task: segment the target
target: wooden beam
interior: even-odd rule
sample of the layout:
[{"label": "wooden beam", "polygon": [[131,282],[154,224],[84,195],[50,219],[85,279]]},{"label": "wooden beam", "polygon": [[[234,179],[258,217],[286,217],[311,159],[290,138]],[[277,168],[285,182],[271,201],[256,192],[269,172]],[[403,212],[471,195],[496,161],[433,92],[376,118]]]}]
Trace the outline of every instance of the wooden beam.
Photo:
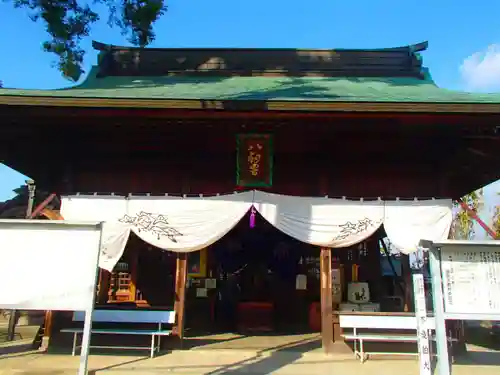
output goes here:
[{"label": "wooden beam", "polygon": [[333,342],[334,338],[333,331],[332,281],[331,250],[330,248],[321,248],[320,257],[320,287],[321,309],[321,321],[322,347],[326,354],[331,354],[333,349]]},{"label": "wooden beam", "polygon": [[459,199],[458,202],[462,208],[468,215],[470,217],[478,223],[486,232],[492,239],[496,240],[500,239],[497,235],[495,231],[491,228],[478,216],[477,212],[470,207],[461,199]]},{"label": "wooden beam", "polygon": [[53,210],[46,208],[44,208],[40,213],[41,216],[45,217],[50,220],[63,220],[62,216],[60,214],[59,210]]},{"label": "wooden beam", "polygon": [[57,195],[54,193],[52,193],[41,203],[35,209],[30,215],[29,218],[32,219],[39,215],[44,209]]},{"label": "wooden beam", "polygon": [[[252,118],[263,119],[277,118],[294,119],[301,118],[318,119],[323,118],[327,119],[352,118],[376,118],[391,119],[396,118],[407,123],[414,123],[420,126],[433,126],[438,124],[455,127],[464,124],[470,127],[485,126],[490,127],[492,123],[498,122],[498,114],[488,113],[459,113],[415,112],[407,113],[398,111],[390,112],[358,112],[354,111],[342,112],[297,111],[277,110],[270,111],[266,110],[254,111],[243,110],[235,111],[224,111],[213,109],[201,109],[157,108],[106,108],[74,107],[70,108],[62,106],[57,107],[21,106],[1,106],[1,111],[4,118],[13,119],[12,123],[6,122],[6,126],[18,126],[19,122],[27,118],[34,118],[41,119],[48,117],[55,119],[62,117],[66,118],[71,117],[77,119],[90,117],[95,118],[139,118],[143,119],[152,118],[181,119],[180,120],[197,118],[204,119],[238,118],[247,120]],[[73,122],[65,121],[67,125],[75,126]],[[27,120],[26,123],[33,123],[33,120]],[[86,126],[93,126],[90,122]]]},{"label": "wooden beam", "polygon": [[179,253],[177,256],[176,269],[175,292],[175,300],[174,309],[176,316],[175,332],[179,338],[182,348],[182,344],[184,336],[185,301],[186,288],[187,274],[187,253]]}]

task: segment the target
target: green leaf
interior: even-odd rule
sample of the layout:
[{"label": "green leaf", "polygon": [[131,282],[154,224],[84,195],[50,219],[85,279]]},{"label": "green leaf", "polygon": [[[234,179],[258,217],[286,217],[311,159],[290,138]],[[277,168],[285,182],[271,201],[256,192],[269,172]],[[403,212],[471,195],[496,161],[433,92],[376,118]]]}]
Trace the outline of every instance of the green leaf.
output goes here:
[{"label": "green leaf", "polygon": [[[35,22],[43,22],[50,39],[42,43],[43,49],[47,52],[55,54],[57,58],[56,66],[65,78],[74,81],[79,80],[84,71],[83,67],[85,52],[80,46],[82,40],[90,35],[92,25],[100,19],[99,15],[93,11],[87,1],[81,0],[5,0],[13,2],[14,7],[26,9],[28,16]],[[128,36],[131,43],[138,46],[145,47],[155,39],[153,25],[167,10],[164,0],[94,0],[106,5],[109,11],[108,25],[115,25],[121,28],[123,34]]]}]

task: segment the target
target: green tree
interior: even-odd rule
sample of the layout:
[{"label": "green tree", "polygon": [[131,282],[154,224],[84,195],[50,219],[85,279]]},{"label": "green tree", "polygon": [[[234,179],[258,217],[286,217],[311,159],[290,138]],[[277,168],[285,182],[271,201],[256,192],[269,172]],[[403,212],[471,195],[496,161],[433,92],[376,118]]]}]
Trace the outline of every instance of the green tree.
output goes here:
[{"label": "green tree", "polygon": [[[455,212],[454,219],[452,224],[451,233],[451,238],[458,240],[470,240],[474,238],[475,234],[474,225],[474,221],[467,212],[457,203],[455,203]],[[483,190],[481,189],[463,197],[462,201],[468,205],[473,211],[478,212],[482,208],[483,202]]]},{"label": "green tree", "polygon": [[104,4],[109,11],[108,20],[108,26],[118,26],[133,45],[144,47],[151,43],[155,38],[153,24],[167,11],[166,0],[94,0],[93,2],[84,0],[3,0],[11,1],[16,8],[23,8],[27,10],[30,17],[33,21],[42,21],[50,38],[43,43],[43,50],[53,53],[57,56],[57,67],[65,78],[76,82],[84,72],[83,63],[85,52],[80,46],[81,41],[90,34],[92,25],[100,19],[100,15],[93,10],[96,4]]},{"label": "green tree", "polygon": [[[495,207],[493,219],[493,229],[495,232],[497,236],[497,238],[500,238],[500,205],[496,205]],[[497,194],[500,195],[500,193]]]}]

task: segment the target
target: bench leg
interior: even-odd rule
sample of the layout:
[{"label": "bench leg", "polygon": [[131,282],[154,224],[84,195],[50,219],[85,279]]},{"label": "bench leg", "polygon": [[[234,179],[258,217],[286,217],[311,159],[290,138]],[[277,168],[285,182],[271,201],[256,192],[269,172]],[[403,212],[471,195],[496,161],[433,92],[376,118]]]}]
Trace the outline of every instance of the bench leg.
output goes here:
[{"label": "bench leg", "polygon": [[358,339],[354,339],[353,342],[353,346],[355,359],[358,359],[360,356],[358,348]]},{"label": "bench leg", "polygon": [[155,336],[153,333],[152,337],[151,346],[150,354],[150,358],[153,358],[154,357],[155,345]]},{"label": "bench leg", "polygon": [[[353,346],[355,358],[359,357],[358,356],[358,348],[357,341],[356,337],[353,341]],[[353,329],[354,336],[356,336],[357,335],[356,328]]]},{"label": "bench leg", "polygon": [[360,339],[360,359],[361,363],[364,363],[365,359],[364,348],[363,341],[364,340]]},{"label": "bench leg", "polygon": [[75,356],[76,352],[77,337],[77,333],[75,331],[73,341],[72,356]]},{"label": "bench leg", "polygon": [[161,335],[158,336],[157,345],[157,350],[158,354],[160,352],[161,340]]}]

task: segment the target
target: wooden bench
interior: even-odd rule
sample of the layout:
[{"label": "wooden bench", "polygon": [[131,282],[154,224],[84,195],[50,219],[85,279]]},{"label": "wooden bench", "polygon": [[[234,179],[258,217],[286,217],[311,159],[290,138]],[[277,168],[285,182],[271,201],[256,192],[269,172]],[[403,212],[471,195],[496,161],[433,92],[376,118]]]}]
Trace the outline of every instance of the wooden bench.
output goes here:
[{"label": "wooden bench", "polygon": [[[388,352],[366,352],[364,349],[364,342],[368,341],[373,342],[418,342],[417,323],[417,318],[414,316],[410,316],[356,315],[346,315],[340,314],[339,319],[340,328],[345,329],[352,329],[352,332],[346,333],[342,332],[342,337],[347,341],[353,341],[355,357],[360,359],[362,363],[368,359],[369,355],[418,355],[418,353]],[[432,316],[427,318],[429,336],[435,328],[435,320]],[[374,333],[370,332],[362,332],[369,329],[374,330],[388,330],[389,332]]]},{"label": "wooden bench", "polygon": [[[161,336],[169,336],[172,334],[171,325],[175,323],[175,311],[143,310],[94,310],[92,322],[93,322],[91,334],[122,335],[138,335],[151,336],[151,346],[90,346],[90,348],[115,349],[149,350],[152,359],[156,350],[159,353]],[[77,342],[78,335],[83,333],[83,327],[62,329],[61,332],[74,333],[73,342],[72,355],[74,356],[77,348],[82,347]],[[84,321],[84,312],[74,312],[72,321],[81,323]],[[156,325],[156,328],[125,328],[124,325],[132,325],[143,324]],[[106,324],[113,324],[114,328],[104,328],[94,327],[94,323]],[[162,328],[165,324],[171,326],[166,329]]]}]

